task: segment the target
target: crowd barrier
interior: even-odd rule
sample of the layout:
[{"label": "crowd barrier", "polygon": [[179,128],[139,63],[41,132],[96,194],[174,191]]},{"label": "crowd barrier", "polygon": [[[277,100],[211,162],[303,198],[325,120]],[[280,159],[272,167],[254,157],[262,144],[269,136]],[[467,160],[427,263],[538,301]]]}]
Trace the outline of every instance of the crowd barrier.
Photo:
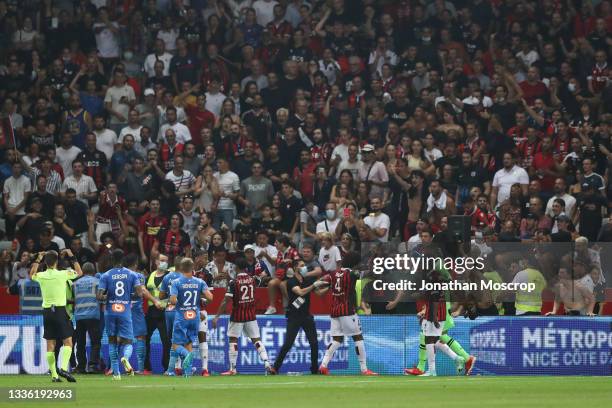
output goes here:
[{"label": "crowd barrier", "polygon": [[[478,358],[473,375],[612,375],[612,317],[579,318],[575,317],[480,317],[475,320],[459,318],[450,333],[470,353]],[[361,322],[366,343],[368,367],[382,374],[400,375],[405,367],[412,367],[417,361],[419,326],[416,316],[361,316]],[[42,316],[0,315],[0,374],[45,374],[48,369],[44,356],[45,344],[42,338]],[[215,374],[228,368],[227,342],[227,316],[219,320],[219,327],[209,333],[209,367]],[[262,339],[273,361],[285,339],[285,318],[278,316],[258,316]],[[294,347],[287,356],[282,372],[306,373],[309,369],[310,349],[304,334],[300,331]],[[330,368],[334,374],[358,374],[359,366],[351,340],[346,340],[331,363]],[[243,338],[239,343],[238,372],[245,374],[263,374],[263,366],[250,342]],[[329,317],[316,316],[319,345],[319,361],[331,339]],[[156,332],[152,339],[151,359],[154,373],[161,373],[161,344]],[[437,370],[439,375],[455,375],[454,364],[447,356],[437,353]],[[107,342],[104,336],[102,351],[107,356]],[[200,367],[199,354],[194,365]],[[132,365],[136,364],[136,357],[132,356]]]}]

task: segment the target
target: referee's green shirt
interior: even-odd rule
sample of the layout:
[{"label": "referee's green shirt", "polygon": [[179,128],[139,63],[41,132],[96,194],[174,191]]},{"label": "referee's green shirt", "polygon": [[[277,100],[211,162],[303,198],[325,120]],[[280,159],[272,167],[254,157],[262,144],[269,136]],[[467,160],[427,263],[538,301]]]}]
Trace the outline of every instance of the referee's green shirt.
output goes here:
[{"label": "referee's green shirt", "polygon": [[69,270],[64,270],[48,269],[45,271],[35,273],[31,280],[38,282],[41,288],[43,300],[42,307],[44,308],[48,308],[52,306],[58,306],[56,307],[66,306],[67,301],[66,288],[66,282],[78,278],[78,276],[75,271]]}]

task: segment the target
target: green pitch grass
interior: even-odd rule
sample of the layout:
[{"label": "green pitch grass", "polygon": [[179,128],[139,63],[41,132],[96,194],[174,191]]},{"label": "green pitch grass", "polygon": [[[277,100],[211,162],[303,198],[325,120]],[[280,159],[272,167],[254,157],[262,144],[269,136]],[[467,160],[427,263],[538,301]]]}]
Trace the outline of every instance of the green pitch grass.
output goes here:
[{"label": "green pitch grass", "polygon": [[26,407],[70,407],[135,408],[139,407],[220,408],[230,407],[245,408],[265,407],[270,408],[366,407],[370,408],[411,407],[419,408],[434,407],[446,408],[453,407],[487,408],[498,407],[524,408],[529,407],[573,407],[596,408],[610,407],[612,399],[612,377],[448,377],[422,378],[391,376],[384,377],[322,376],[258,376],[170,378],[160,376],[124,377],[120,382],[112,381],[110,377],[80,375],[76,384],[51,384],[49,377],[21,375],[17,376],[0,376],[0,407],[8,406],[6,388],[29,387],[34,388],[60,386],[75,389],[76,401],[59,403],[49,402],[11,402],[15,408]]}]

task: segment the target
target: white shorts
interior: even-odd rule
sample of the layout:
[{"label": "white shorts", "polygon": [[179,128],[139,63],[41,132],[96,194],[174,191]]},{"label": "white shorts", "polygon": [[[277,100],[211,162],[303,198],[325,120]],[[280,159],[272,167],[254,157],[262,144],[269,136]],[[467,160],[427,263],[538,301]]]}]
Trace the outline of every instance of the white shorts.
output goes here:
[{"label": "white shorts", "polygon": [[249,338],[260,338],[260,331],[256,320],[252,321],[244,322],[234,322],[230,321],[228,327],[228,331],[227,333],[228,337],[233,337],[237,338],[242,336],[243,334]]},{"label": "white shorts", "polygon": [[331,320],[330,334],[334,337],[339,336],[352,336],[361,335],[362,333],[360,321],[357,315],[355,314],[348,316],[332,317]]},{"label": "white shorts", "polygon": [[444,321],[440,322],[438,322],[439,326],[440,327],[436,328],[433,322],[423,319],[421,323],[421,328],[425,336],[434,337],[440,337],[442,334],[444,327]]},{"label": "white shorts", "polygon": [[208,325],[207,318],[208,316],[206,311],[200,311],[200,320],[198,332],[208,333]]}]

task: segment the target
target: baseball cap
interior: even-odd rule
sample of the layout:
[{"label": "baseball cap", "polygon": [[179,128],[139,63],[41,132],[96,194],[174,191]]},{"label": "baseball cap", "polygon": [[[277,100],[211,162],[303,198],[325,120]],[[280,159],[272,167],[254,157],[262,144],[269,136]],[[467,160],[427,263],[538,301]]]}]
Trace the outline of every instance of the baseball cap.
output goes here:
[{"label": "baseball cap", "polygon": [[249,250],[255,251],[255,246],[250,244],[244,246],[243,252],[245,252]]},{"label": "baseball cap", "polygon": [[374,146],[370,144],[367,144],[363,146],[361,150],[363,151],[361,152],[373,152],[375,150]]},{"label": "baseball cap", "polygon": [[144,96],[149,96],[153,95],[153,96],[155,95],[155,91],[151,88],[148,88],[144,90]]}]

